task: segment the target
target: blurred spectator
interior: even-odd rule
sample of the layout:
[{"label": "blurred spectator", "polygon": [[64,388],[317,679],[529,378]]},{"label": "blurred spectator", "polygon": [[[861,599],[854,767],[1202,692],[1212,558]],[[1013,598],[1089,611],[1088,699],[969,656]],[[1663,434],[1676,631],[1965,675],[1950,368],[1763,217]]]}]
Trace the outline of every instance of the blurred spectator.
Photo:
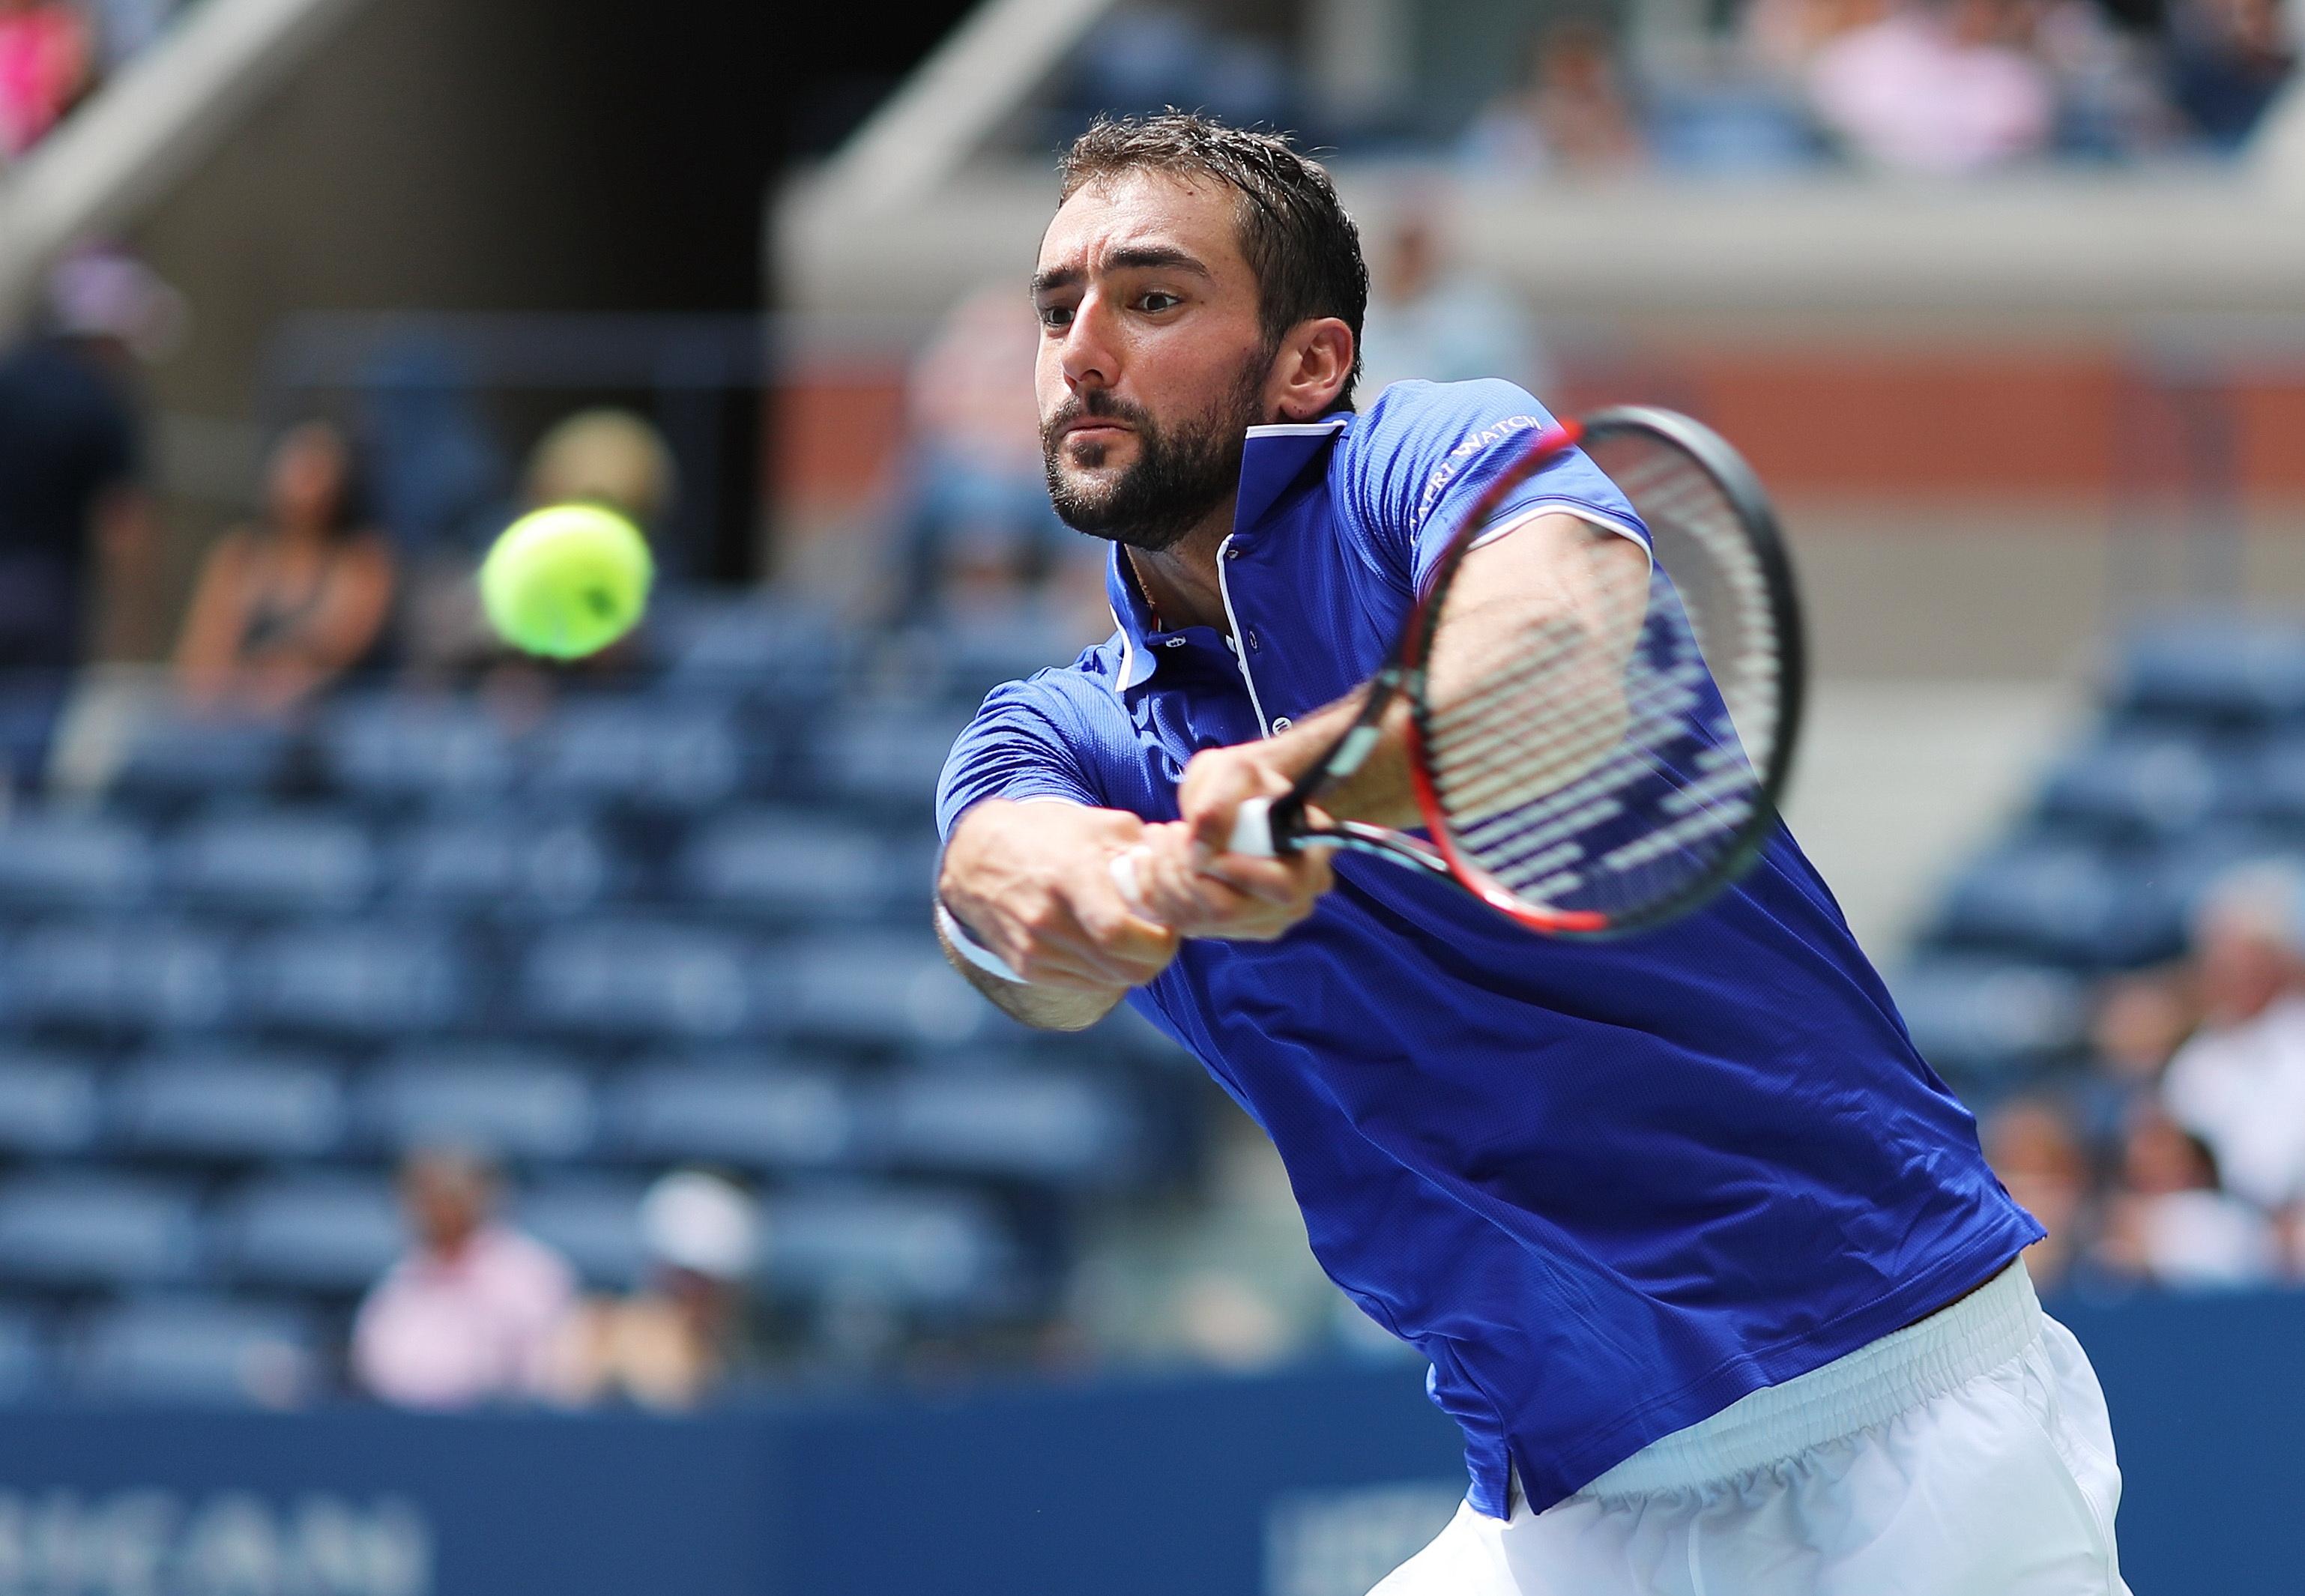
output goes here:
[{"label": "blurred spectator", "polygon": [[655,538],[660,536],[677,492],[678,472],[669,447],[653,425],[629,411],[600,407],[573,413],[549,429],[530,454],[523,497],[532,506],[583,501],[602,504],[617,510]]},{"label": "blurred spectator", "polygon": [[954,306],[909,375],[907,402],[913,442],[906,496],[907,589],[901,600],[905,612],[996,610],[1013,605],[1049,577],[1062,556],[1080,541],[1058,521],[1049,501],[1034,395],[1034,365],[1039,327],[1029,302],[1012,284],[1004,284],[973,293]]},{"label": "blurred spectator", "polygon": [[1638,165],[1646,154],[1643,134],[1623,83],[1613,41],[1604,28],[1589,20],[1573,17],[1542,30],[1530,45],[1525,80],[1487,108],[1467,134],[1463,152],[1475,166],[1510,174],[1552,169],[1573,173],[1618,172]]},{"label": "blurred spectator", "polygon": [[64,0],[0,0],[0,157],[21,155],[44,136],[89,87],[95,48],[81,9]]},{"label": "blurred spectator", "polygon": [[361,1306],[353,1335],[353,1373],[361,1388],[388,1402],[409,1406],[452,1408],[545,1395],[552,1339],[574,1302],[574,1276],[567,1263],[544,1245],[493,1220],[498,1179],[489,1164],[469,1153],[443,1150],[417,1154],[404,1167],[402,1195],[415,1245],[374,1287]]},{"label": "blurred spectator", "polygon": [[2026,1099],[2008,1102],[1987,1119],[1981,1135],[1988,1163],[2011,1195],[2040,1222],[2048,1235],[2024,1253],[2030,1275],[2043,1291],[2054,1291],[2071,1273],[2085,1242],[2082,1233],[2090,1183],[2088,1159],[2060,1108],[2044,1099]]},{"label": "blurred spectator", "polygon": [[2131,974],[2111,981],[2099,994],[2089,1028],[2090,1069],[2083,1088],[2082,1123],[2093,1147],[2102,1150],[2117,1149],[2139,1104],[2156,1099],[2164,1069],[2193,1027],[2196,1017],[2188,982],[2176,974],[2163,972]]},{"label": "blurred spectator", "polygon": [[1550,393],[1553,382],[1526,310],[1517,297],[1491,279],[1468,269],[1447,266],[1431,218],[1412,212],[1396,226],[1378,263],[1365,324],[1362,394],[1371,400],[1392,382],[1413,378],[1445,383],[1484,377],[1506,377],[1542,396]]},{"label": "blurred spectator", "polygon": [[2207,1145],[2157,1108],[2148,1105],[2134,1118],[2123,1147],[2118,1187],[2109,1201],[2100,1260],[2112,1272],[2182,1288],[2238,1286],[2267,1282],[2275,1272],[2277,1256],[2274,1229],[2261,1210],[2219,1189],[2216,1162]]},{"label": "blurred spectator", "polygon": [[200,573],[174,659],[179,688],[188,702],[202,709],[279,714],[306,701],[370,658],[382,636],[396,590],[395,559],[384,538],[369,526],[351,446],[326,422],[308,421],[291,429],[275,447],[267,471],[265,521],[225,535],[208,554]]},{"label": "blurred spectator", "polygon": [[1878,21],[1833,38],[1817,50],[1807,69],[1808,96],[1821,122],[1851,155],[1868,165],[1912,172],[1955,174],[1996,166],[2046,151],[2054,125],[2055,95],[2048,72],[2030,52],[2030,13],[2024,0],[1909,0]]},{"label": "blurred spectator", "polygon": [[2170,15],[2166,74],[2170,98],[2211,149],[2232,153],[2245,144],[2296,68],[2296,45],[2281,0],[2179,0]]},{"label": "blurred spectator", "polygon": [[651,1268],[650,1283],[629,1298],[590,1303],[569,1317],[555,1349],[553,1386],[564,1400],[587,1404],[623,1398],[655,1409],[694,1407],[726,1382],[742,1358],[744,1292],[760,1254],[760,1221],[753,1200],[728,1182],[700,1172],[676,1172],[656,1182],[642,1201],[641,1222]]},{"label": "blurred spectator", "polygon": [[2287,867],[2258,864],[2234,871],[2213,885],[2195,916],[2191,939],[2202,1028],[2173,1057],[2164,1082],[2162,1101],[2176,1124],[2203,1140],[2232,1191],[2271,1212],[2305,1197],[2305,998],[2298,995],[2300,883]]},{"label": "blurred spectator", "polygon": [[92,252],[68,259],[53,274],[46,318],[38,332],[0,357],[0,671],[11,678],[6,724],[0,726],[0,785],[37,781],[45,765],[49,735],[71,675],[87,658],[94,573],[116,599],[130,599],[150,567],[152,522],[149,500],[137,481],[142,442],[132,355],[163,350],[182,314],[176,296],[140,264],[123,256]]}]

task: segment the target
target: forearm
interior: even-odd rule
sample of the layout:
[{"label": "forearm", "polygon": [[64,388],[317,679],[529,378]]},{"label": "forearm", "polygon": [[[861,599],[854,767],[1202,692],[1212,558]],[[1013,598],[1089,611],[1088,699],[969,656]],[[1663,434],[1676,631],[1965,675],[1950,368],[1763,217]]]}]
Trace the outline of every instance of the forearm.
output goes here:
[{"label": "forearm", "polygon": [[948,962],[972,986],[1009,1017],[1035,1029],[1070,1031],[1086,1029],[1108,1014],[1125,998],[1125,987],[1101,992],[1037,986],[984,969],[957,947],[954,936],[941,918],[936,927],[938,938]]}]

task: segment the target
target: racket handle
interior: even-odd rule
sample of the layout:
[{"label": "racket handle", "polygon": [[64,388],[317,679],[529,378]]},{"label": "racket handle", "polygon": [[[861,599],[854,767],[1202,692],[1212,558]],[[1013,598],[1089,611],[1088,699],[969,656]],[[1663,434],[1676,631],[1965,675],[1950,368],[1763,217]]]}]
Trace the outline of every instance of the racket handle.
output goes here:
[{"label": "racket handle", "polygon": [[1280,851],[1271,819],[1274,800],[1267,796],[1246,800],[1237,811],[1235,825],[1228,845],[1228,851],[1243,855],[1267,858],[1278,857]]},{"label": "racket handle", "polygon": [[1143,919],[1152,919],[1142,898],[1138,870],[1139,862],[1147,851],[1138,845],[1113,855],[1108,863],[1113,883],[1123,902],[1132,913]]}]

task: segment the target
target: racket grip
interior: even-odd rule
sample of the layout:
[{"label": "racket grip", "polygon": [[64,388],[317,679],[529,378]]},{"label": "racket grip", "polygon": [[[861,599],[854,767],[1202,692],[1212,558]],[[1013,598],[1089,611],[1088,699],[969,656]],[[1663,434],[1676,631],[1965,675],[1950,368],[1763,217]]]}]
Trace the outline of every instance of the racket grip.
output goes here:
[{"label": "racket grip", "polygon": [[1109,862],[1110,872],[1114,885],[1123,902],[1132,913],[1144,919],[1151,919],[1142,897],[1138,871],[1139,862],[1147,851],[1141,846],[1133,846],[1113,855]]},{"label": "racket grip", "polygon": [[1272,822],[1272,814],[1274,800],[1267,796],[1246,800],[1237,811],[1235,826],[1228,844],[1228,851],[1243,855],[1265,858],[1278,857],[1280,852]]}]

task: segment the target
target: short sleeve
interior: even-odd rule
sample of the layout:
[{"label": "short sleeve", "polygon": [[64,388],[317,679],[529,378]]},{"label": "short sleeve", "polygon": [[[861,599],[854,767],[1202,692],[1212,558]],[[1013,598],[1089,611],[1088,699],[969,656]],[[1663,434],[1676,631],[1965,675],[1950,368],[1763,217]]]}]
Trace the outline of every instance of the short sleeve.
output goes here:
[{"label": "short sleeve", "polygon": [[[1408,380],[1391,385],[1348,430],[1332,463],[1340,500],[1381,565],[1415,591],[1493,476],[1554,421],[1552,416],[1526,391],[1501,379],[1446,384]],[[1514,489],[1502,507],[1515,516],[1560,508],[1648,545],[1647,531],[1624,495],[1581,451],[1569,451]]]},{"label": "short sleeve", "polygon": [[967,808],[985,799],[1057,798],[1091,805],[1100,803],[1076,747],[1065,734],[1060,709],[1031,682],[1008,683],[991,693],[948,753],[939,785],[936,811],[940,834],[947,837]]}]

